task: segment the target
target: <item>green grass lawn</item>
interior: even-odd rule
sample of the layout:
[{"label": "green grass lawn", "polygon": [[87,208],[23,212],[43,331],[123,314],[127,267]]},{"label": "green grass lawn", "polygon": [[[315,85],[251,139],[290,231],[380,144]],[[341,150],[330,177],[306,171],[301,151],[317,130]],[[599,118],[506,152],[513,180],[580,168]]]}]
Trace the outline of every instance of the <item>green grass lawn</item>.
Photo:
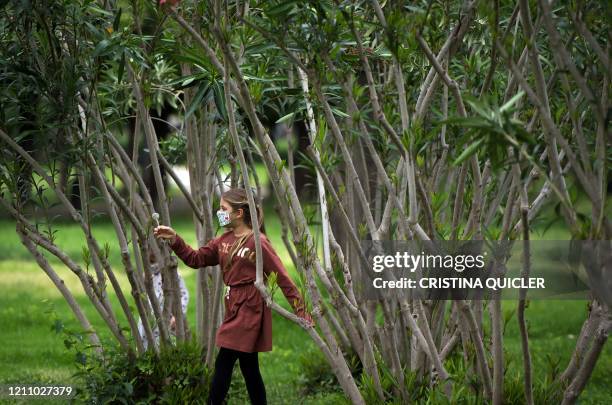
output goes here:
[{"label": "green grass lawn", "polygon": [[[12,222],[4,220],[0,224],[3,235],[0,239],[0,366],[0,382],[44,382],[69,383],[74,370],[74,352],[65,348],[62,334],[56,334],[52,329],[56,315],[70,329],[78,330],[78,325],[60,294],[17,239]],[[260,353],[260,365],[270,404],[302,403],[307,404],[325,404],[342,402],[342,394],[328,392],[305,397],[300,390],[300,354],[315,347],[308,335],[297,326],[274,314],[273,327],[273,352]],[[550,361],[558,360],[561,370],[566,366],[586,313],[586,301],[532,301],[527,311],[535,380],[544,378]],[[581,403],[607,403],[612,396],[609,386],[609,377],[612,372],[612,348],[607,344],[581,399]],[[56,270],[75,294],[78,301],[103,339],[111,339],[102,321],[89,303],[76,277],[55,260],[51,260]],[[505,335],[504,346],[507,358],[512,360],[507,373],[519,375],[522,367],[518,328],[515,315],[509,323]],[[80,259],[84,242],[78,228],[72,224],[62,224],[57,236],[57,243],[76,259]],[[267,232],[293,278],[298,279],[280,237],[280,228],[275,216],[269,214],[266,218]],[[195,271],[181,264],[179,269],[191,294],[188,312],[190,324],[195,325]],[[190,219],[178,219],[173,225],[190,243],[195,244],[195,236]],[[94,226],[93,233],[102,241],[115,239],[111,225],[101,221]],[[118,276],[125,292],[129,291],[127,279],[121,272],[119,253],[111,243],[110,261],[118,270]],[[503,305],[504,311],[511,311],[517,304],[507,300]],[[242,384],[239,368],[235,367],[234,384]],[[230,404],[242,404],[247,398],[232,398]],[[289,306],[279,292],[276,298],[285,308]],[[113,295],[112,303],[120,314],[119,307]]]}]

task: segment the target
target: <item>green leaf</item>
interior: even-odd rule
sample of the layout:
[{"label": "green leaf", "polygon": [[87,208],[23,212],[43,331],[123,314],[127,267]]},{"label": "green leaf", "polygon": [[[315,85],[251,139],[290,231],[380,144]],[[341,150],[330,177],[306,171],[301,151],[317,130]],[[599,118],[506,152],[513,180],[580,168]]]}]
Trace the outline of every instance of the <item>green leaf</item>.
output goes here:
[{"label": "green leaf", "polygon": [[295,6],[297,2],[296,0],[288,0],[290,1],[283,2],[279,4],[272,7],[266,11],[266,14],[273,17],[275,16],[279,16],[282,14],[287,15],[291,14],[290,12],[292,11]]},{"label": "green leaf", "polygon": [[278,119],[275,123],[281,123],[285,122],[290,121],[292,120],[296,113],[294,112],[292,112]]},{"label": "green leaf", "polygon": [[51,330],[58,334],[64,329],[64,325],[61,320],[57,319],[56,319],[51,327]]},{"label": "green leaf", "polygon": [[521,90],[506,103],[501,107],[500,108],[500,112],[502,113],[509,109],[521,99],[525,92]]},{"label": "green leaf", "polygon": [[202,59],[202,57],[194,52],[190,52],[189,50],[183,50],[183,54],[175,55],[174,58],[177,62],[181,62],[192,63],[197,66],[201,68],[206,70],[210,64],[207,60]]},{"label": "green leaf", "polygon": [[87,8],[88,8],[88,11],[90,11],[94,13],[100,14],[104,16],[111,17],[112,15],[112,13],[111,12],[106,10],[99,7],[94,4],[90,4]]},{"label": "green leaf", "polygon": [[216,107],[219,113],[226,122],[227,120],[227,112],[225,99],[224,94],[223,85],[219,82],[214,82],[212,85],[213,94]]},{"label": "green leaf", "polygon": [[462,152],[453,163],[454,165],[458,165],[460,164],[475,153],[477,152],[480,145],[484,143],[485,139],[484,137],[475,141]]},{"label": "green leaf", "polygon": [[269,43],[264,43],[247,46],[245,49],[245,54],[248,55],[261,54],[265,51],[267,51],[271,49],[278,49],[278,47],[275,43],[267,42]]},{"label": "green leaf", "polygon": [[465,100],[477,114],[485,118],[491,119],[491,112],[487,105],[482,101],[467,96],[466,95]]},{"label": "green leaf", "polygon": [[331,108],[332,112],[336,115],[340,117],[345,118],[349,117],[349,115],[342,111],[336,108]]},{"label": "green leaf", "polygon": [[113,31],[117,31],[119,29],[121,16],[122,16],[122,8],[119,8],[119,9],[113,23]]},{"label": "green leaf", "polygon": [[110,41],[106,39],[104,39],[98,43],[93,52],[92,56],[95,57],[101,56],[111,45]]},{"label": "green leaf", "polygon": [[254,75],[242,74],[246,81],[247,80],[251,81],[270,82],[285,82],[287,79],[287,77],[280,76],[276,76],[273,78],[269,78],[253,76]]},{"label": "green leaf", "polygon": [[210,84],[209,83],[205,83],[205,84],[201,86],[196,94],[193,98],[190,106],[185,115],[185,119],[186,119],[192,115],[195,111],[201,104],[202,100],[207,92],[208,92],[210,88]]},{"label": "green leaf", "polygon": [[87,356],[85,353],[79,352],[75,354],[75,361],[80,364],[84,366],[87,362]]}]

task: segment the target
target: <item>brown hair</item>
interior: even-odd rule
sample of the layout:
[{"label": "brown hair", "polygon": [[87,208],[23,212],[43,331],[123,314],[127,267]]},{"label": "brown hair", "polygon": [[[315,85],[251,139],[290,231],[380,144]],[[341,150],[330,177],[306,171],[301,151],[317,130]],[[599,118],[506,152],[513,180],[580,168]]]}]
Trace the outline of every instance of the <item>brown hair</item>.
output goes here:
[{"label": "brown hair", "polygon": [[[239,209],[243,209],[243,217],[244,221],[251,229],[253,228],[250,216],[250,210],[246,190],[242,188],[231,188],[220,195],[232,208],[235,211]],[[232,245],[226,263],[223,269],[224,272],[231,268],[231,262],[236,252],[243,246],[253,233],[252,231],[237,239]],[[261,206],[256,203],[257,216],[260,227],[260,232],[265,233],[263,213]]]}]

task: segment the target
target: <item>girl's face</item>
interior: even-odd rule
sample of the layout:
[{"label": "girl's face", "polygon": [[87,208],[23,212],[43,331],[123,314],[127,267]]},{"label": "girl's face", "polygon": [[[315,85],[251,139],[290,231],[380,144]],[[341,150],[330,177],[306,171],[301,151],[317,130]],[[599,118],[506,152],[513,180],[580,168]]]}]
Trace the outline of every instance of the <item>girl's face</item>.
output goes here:
[{"label": "girl's face", "polygon": [[220,222],[220,225],[226,227],[232,227],[237,225],[242,219],[243,214],[243,210],[239,208],[236,212],[222,197],[220,203],[220,208],[217,214]]}]

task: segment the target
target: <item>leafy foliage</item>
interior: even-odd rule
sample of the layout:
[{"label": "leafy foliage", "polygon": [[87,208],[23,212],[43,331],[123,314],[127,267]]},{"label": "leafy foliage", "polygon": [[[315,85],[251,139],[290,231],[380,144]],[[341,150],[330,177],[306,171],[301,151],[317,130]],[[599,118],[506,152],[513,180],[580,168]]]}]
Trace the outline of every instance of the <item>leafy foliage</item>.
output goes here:
[{"label": "leafy foliage", "polygon": [[494,169],[498,169],[511,163],[508,156],[508,148],[515,149],[515,157],[519,154],[521,146],[531,147],[536,144],[535,139],[525,128],[526,124],[522,122],[513,116],[517,109],[516,105],[524,94],[520,92],[502,106],[492,105],[486,96],[479,100],[472,97],[466,96],[465,101],[469,104],[476,115],[469,117],[456,117],[449,119],[444,122],[458,128],[466,129],[465,133],[458,138],[457,149],[464,147],[455,159],[453,164],[458,165],[473,155],[480,152],[489,158]]},{"label": "leafy foliage", "polygon": [[76,400],[88,403],[149,403],[153,401],[162,404],[191,403],[196,404],[204,404],[207,397],[211,374],[202,360],[202,350],[193,338],[190,342],[180,343],[176,346],[162,347],[158,359],[151,350],[134,360],[129,359],[123,351],[117,348],[108,348],[103,358],[89,357],[75,374],[80,386]]}]

